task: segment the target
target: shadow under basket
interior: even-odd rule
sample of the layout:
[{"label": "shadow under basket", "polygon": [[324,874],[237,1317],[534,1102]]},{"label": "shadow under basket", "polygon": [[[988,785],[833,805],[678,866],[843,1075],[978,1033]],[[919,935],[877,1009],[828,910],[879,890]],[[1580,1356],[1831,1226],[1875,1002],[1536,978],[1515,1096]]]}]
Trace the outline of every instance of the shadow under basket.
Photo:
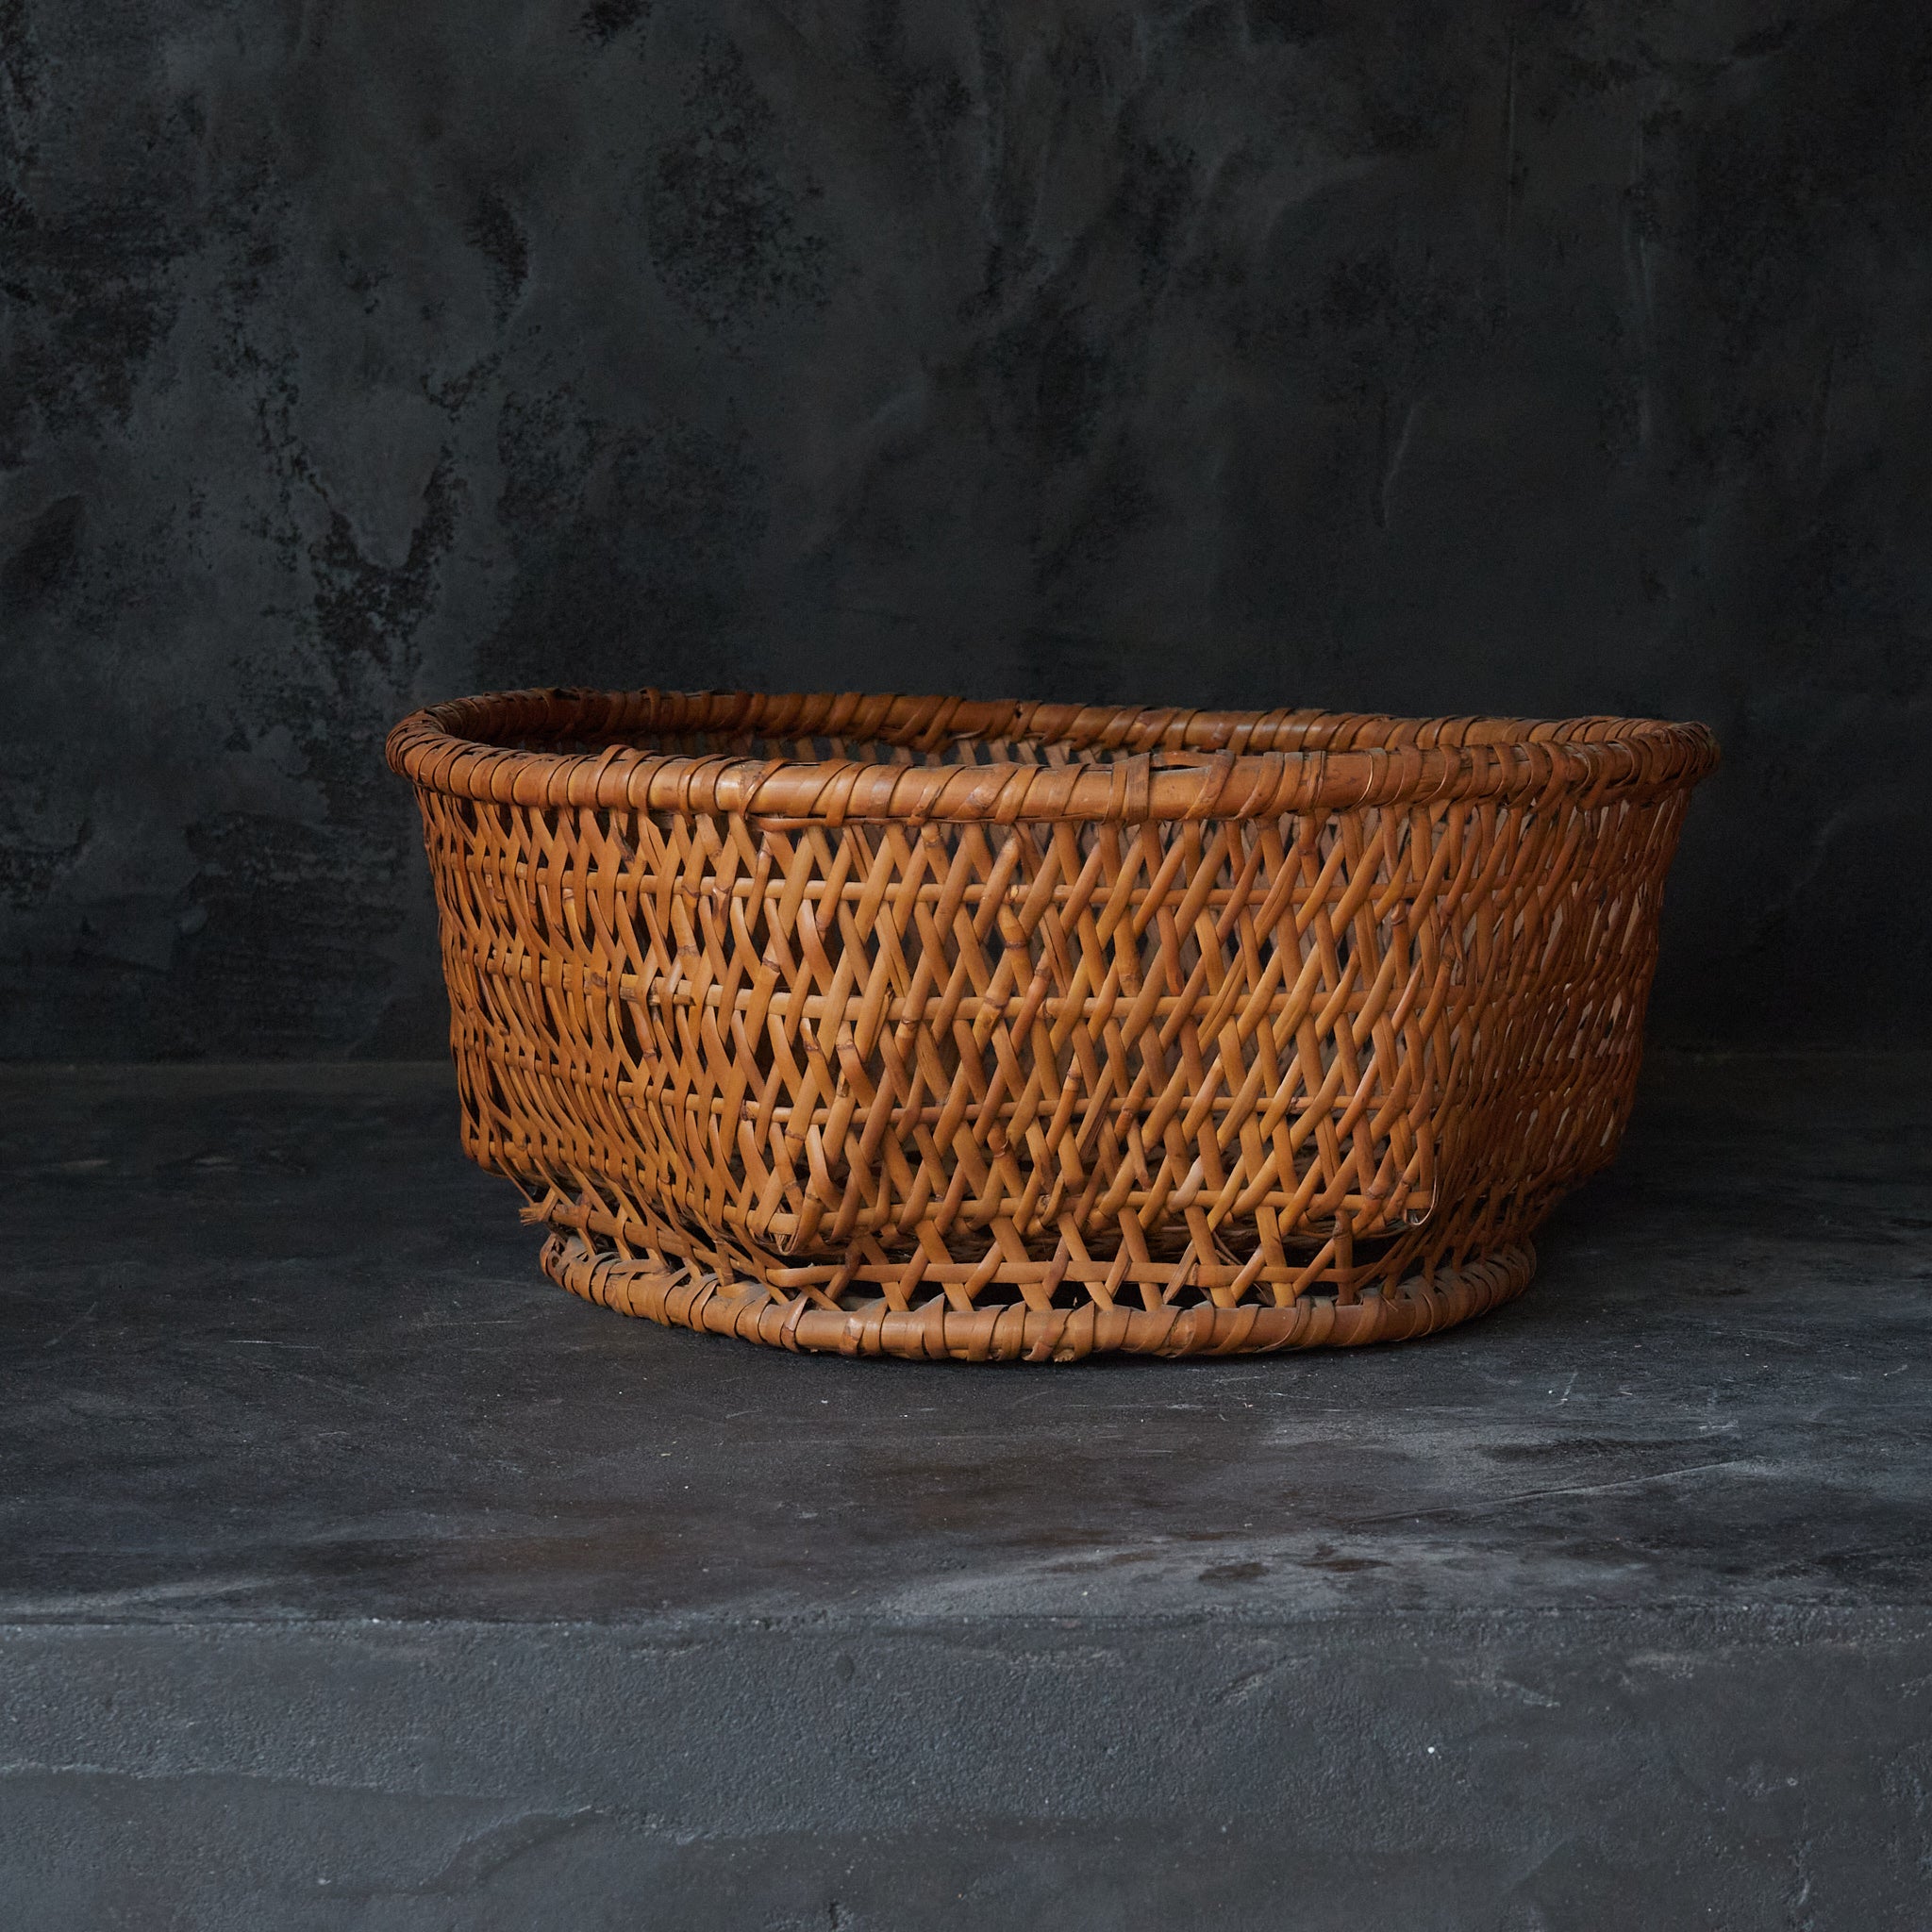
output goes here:
[{"label": "shadow under basket", "polygon": [[1559,1196],[1613,1156],[1633,1097],[1664,880],[1690,790],[1718,761],[1705,726],[1597,718],[1553,722],[1114,708],[892,696],[543,691],[475,697],[413,714],[391,733],[389,761],[416,786],[436,888],[467,1154],[523,1188],[554,1281],[621,1312],[790,1348],[934,1359],[1073,1359],[1095,1353],[1226,1354],[1406,1339],[1463,1321],[1520,1293],[1535,1269],[1530,1235]]}]

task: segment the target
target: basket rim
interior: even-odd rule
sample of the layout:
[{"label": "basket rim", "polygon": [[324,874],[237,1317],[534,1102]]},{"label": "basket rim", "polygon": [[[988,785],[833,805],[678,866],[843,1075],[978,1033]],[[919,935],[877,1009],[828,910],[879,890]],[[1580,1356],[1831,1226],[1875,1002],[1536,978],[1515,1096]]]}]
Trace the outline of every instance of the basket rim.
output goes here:
[{"label": "basket rim", "polygon": [[[611,691],[562,687],[477,694],[418,710],[397,723],[386,741],[387,762],[421,790],[471,800],[518,806],[739,815],[769,823],[1069,820],[1134,823],[1256,817],[1428,802],[1652,796],[1693,787],[1719,764],[1717,739],[1706,724],[1604,716],[1544,720],[1472,716],[1407,718],[1376,713],[1088,706],[891,693]],[[850,756],[810,759],[646,751],[625,745],[566,753],[504,745],[502,738],[701,732],[893,741],[925,753],[960,740],[1062,742],[1110,752],[1108,763],[904,764]]]}]

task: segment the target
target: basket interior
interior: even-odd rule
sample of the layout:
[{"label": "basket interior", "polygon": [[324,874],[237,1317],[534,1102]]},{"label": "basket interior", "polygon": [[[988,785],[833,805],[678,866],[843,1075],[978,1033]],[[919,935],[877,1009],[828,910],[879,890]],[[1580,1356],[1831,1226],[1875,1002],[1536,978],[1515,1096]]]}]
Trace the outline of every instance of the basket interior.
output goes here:
[{"label": "basket interior", "polygon": [[987,737],[974,733],[953,734],[936,745],[918,746],[884,737],[853,738],[832,735],[772,736],[758,731],[701,729],[682,730],[610,731],[560,738],[525,735],[506,741],[504,748],[573,754],[594,753],[618,745],[651,755],[695,758],[723,757],[808,764],[850,760],[863,763],[936,766],[1024,764],[1034,765],[1101,764],[1132,755],[1126,748],[1029,736]]}]

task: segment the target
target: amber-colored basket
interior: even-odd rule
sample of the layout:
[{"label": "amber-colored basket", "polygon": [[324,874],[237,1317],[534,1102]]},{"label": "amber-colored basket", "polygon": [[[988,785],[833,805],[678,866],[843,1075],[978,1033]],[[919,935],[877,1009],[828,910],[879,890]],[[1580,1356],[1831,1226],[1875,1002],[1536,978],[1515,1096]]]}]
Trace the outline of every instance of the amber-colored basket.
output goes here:
[{"label": "amber-colored basket", "polygon": [[1631,1106],[1663,883],[1690,791],[1718,758],[1706,727],[1599,718],[1556,722],[1102,708],[889,696],[545,691],[476,697],[417,713],[394,728],[388,757],[417,787],[438,897],[467,1153],[524,1189],[556,1282],[625,1313],[789,1347],[921,1358],[1066,1360],[1103,1351],[1223,1354],[1409,1338],[1470,1318],[1521,1292],[1535,1267],[1530,1234],[1560,1194],[1611,1158]]}]

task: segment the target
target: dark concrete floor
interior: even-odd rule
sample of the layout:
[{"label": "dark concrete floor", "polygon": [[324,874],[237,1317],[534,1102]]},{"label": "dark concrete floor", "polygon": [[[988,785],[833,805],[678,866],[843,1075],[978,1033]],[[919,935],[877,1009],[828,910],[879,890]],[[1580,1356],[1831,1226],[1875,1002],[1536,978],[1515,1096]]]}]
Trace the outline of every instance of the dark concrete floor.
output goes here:
[{"label": "dark concrete floor", "polygon": [[1656,1060],[1625,1156],[1547,1229],[1540,1282],[1513,1307],[1422,1344],[1251,1361],[964,1368],[792,1357],[624,1321],[550,1288],[509,1190],[463,1166],[442,1068],[0,1069],[0,1921],[40,1927],[683,1927],[1150,1926],[1496,1928],[1635,1926],[1921,1928],[1932,1924],[1932,1058]]}]

